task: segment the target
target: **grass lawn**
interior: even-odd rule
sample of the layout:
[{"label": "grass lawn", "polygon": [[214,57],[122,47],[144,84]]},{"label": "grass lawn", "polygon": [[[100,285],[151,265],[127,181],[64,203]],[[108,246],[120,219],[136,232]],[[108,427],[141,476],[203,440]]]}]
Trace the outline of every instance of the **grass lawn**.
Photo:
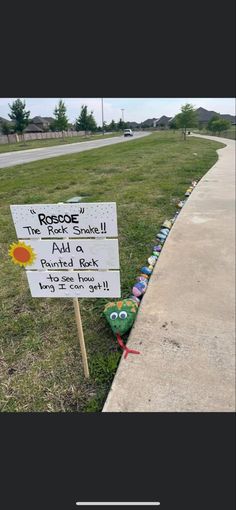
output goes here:
[{"label": "grass lawn", "polygon": [[179,133],[159,132],[142,139],[85,152],[16,166],[0,171],[1,211],[0,255],[2,261],[2,282],[0,290],[1,311],[0,320],[0,411],[49,411],[83,411],[87,412],[100,411],[115,373],[121,353],[109,326],[103,317],[103,309],[107,299],[80,299],[85,339],[88,351],[91,379],[87,382],[83,376],[82,364],[77,336],[72,299],[31,298],[24,270],[12,263],[8,255],[9,244],[17,239],[9,209],[9,204],[46,203],[55,203],[66,200],[75,195],[86,195],[85,201],[113,201],[117,202],[122,298],[128,297],[141,266],[145,264],[155,242],[155,236],[163,220],[175,214],[177,201],[184,198],[185,191],[193,179],[200,179],[217,160],[216,149],[223,147],[221,143],[192,137],[183,142]]},{"label": "grass lawn", "polygon": [[116,136],[120,136],[123,132],[110,133],[112,134],[102,135],[80,136],[69,137],[65,138],[59,138],[40,140],[29,140],[25,142],[12,143],[6,144],[0,144],[0,153],[10,152],[22,150],[27,150],[36,148],[40,148],[52,146],[62,145],[80,142],[88,141],[103,138],[108,138]]}]

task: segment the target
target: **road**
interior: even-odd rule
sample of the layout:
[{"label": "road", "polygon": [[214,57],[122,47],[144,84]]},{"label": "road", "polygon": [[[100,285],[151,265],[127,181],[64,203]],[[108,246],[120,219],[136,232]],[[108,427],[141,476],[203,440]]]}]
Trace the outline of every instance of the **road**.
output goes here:
[{"label": "road", "polygon": [[120,136],[109,138],[95,140],[93,141],[81,142],[70,144],[40,148],[20,151],[11,152],[0,154],[0,168],[4,168],[27,163],[39,160],[51,158],[69,154],[77,153],[89,150],[107,146],[119,143],[122,143],[130,141],[135,140],[148,135],[149,133],[145,132],[137,133],[132,137],[128,137]]}]

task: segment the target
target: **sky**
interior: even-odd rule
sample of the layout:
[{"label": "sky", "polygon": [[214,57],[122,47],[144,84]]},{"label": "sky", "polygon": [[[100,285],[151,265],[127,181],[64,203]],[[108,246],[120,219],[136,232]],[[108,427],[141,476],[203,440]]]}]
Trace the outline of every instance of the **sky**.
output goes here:
[{"label": "sky", "polygon": [[[103,104],[104,120],[109,124],[113,118],[117,123],[122,116],[121,108],[124,109],[124,121],[131,121],[142,122],[149,118],[159,118],[163,115],[171,117],[180,112],[180,109],[183,104],[190,103],[197,108],[201,106],[206,109],[215,111],[218,113],[235,115],[235,98],[103,98]],[[64,100],[67,108],[67,115],[70,122],[74,123],[75,119],[79,116],[80,110],[83,104],[88,106],[88,112],[93,111],[95,119],[98,125],[102,125],[102,102],[101,98],[61,98]],[[26,102],[27,110],[30,110],[30,117],[39,116],[53,116],[53,111],[60,98],[24,98]],[[8,114],[10,111],[8,104],[13,102],[16,98],[0,98],[0,116],[9,120]]]}]

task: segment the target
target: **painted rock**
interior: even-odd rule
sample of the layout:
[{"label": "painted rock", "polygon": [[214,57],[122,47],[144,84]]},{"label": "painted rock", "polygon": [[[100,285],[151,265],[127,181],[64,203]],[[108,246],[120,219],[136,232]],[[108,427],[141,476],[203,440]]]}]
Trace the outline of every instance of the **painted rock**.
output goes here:
[{"label": "painted rock", "polygon": [[144,277],[146,280],[147,282],[148,280],[150,275],[149,275],[142,273],[140,276]]},{"label": "painted rock", "polygon": [[176,205],[180,208],[182,208],[184,204],[184,201],[181,201]]},{"label": "painted rock", "polygon": [[192,192],[193,190],[193,188],[188,188],[186,191],[185,196],[189,196]]},{"label": "painted rock", "polygon": [[165,235],[167,235],[165,236],[169,235],[169,229],[165,228],[163,229],[161,229],[160,232]]},{"label": "painted rock", "polygon": [[166,239],[167,236],[163,234],[159,233],[157,235],[157,239],[161,241]]},{"label": "painted rock", "polygon": [[165,220],[163,224],[162,223],[162,227],[167,228],[170,230],[172,225],[170,220]]},{"label": "painted rock", "polygon": [[158,252],[160,252],[162,248],[163,247],[159,244],[160,245],[156,245],[153,247],[153,251]]},{"label": "painted rock", "polygon": [[141,301],[140,300],[139,298],[133,295],[132,295],[128,298],[131,300],[132,300],[139,306]]},{"label": "painted rock", "polygon": [[147,281],[147,275],[139,275],[136,279],[138,282]]},{"label": "painted rock", "polygon": [[152,273],[153,270],[153,266],[151,265],[149,265],[148,268]]},{"label": "painted rock", "polygon": [[160,253],[156,251],[153,251],[153,257],[154,255],[157,259],[159,257]]},{"label": "painted rock", "polygon": [[157,258],[157,257],[153,255],[149,257],[148,260],[149,265],[154,266],[156,264]]},{"label": "painted rock", "polygon": [[197,184],[197,181],[192,181],[192,183],[191,183],[194,188]]},{"label": "painted rock", "polygon": [[137,282],[133,287],[132,292],[134,296],[138,297],[144,294],[147,288],[147,282]]},{"label": "painted rock", "polygon": [[132,299],[125,299],[115,302],[111,302],[107,303],[104,310],[104,314],[112,330],[115,335],[117,334],[122,335],[128,331],[132,326],[136,317],[138,310],[138,304]]},{"label": "painted rock", "polygon": [[141,273],[145,274],[149,276],[150,276],[152,272],[152,268],[150,271],[149,267],[143,266],[141,269]]}]

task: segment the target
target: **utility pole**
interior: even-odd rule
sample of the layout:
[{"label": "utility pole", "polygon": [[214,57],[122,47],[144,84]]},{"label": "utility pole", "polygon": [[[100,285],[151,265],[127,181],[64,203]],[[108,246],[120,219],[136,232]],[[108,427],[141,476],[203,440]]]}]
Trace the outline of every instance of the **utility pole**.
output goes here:
[{"label": "utility pole", "polygon": [[124,109],[121,109],[122,113],[122,119],[124,123]]},{"label": "utility pole", "polygon": [[102,130],[104,136],[104,120],[103,105],[103,98],[101,98],[102,110]]}]

